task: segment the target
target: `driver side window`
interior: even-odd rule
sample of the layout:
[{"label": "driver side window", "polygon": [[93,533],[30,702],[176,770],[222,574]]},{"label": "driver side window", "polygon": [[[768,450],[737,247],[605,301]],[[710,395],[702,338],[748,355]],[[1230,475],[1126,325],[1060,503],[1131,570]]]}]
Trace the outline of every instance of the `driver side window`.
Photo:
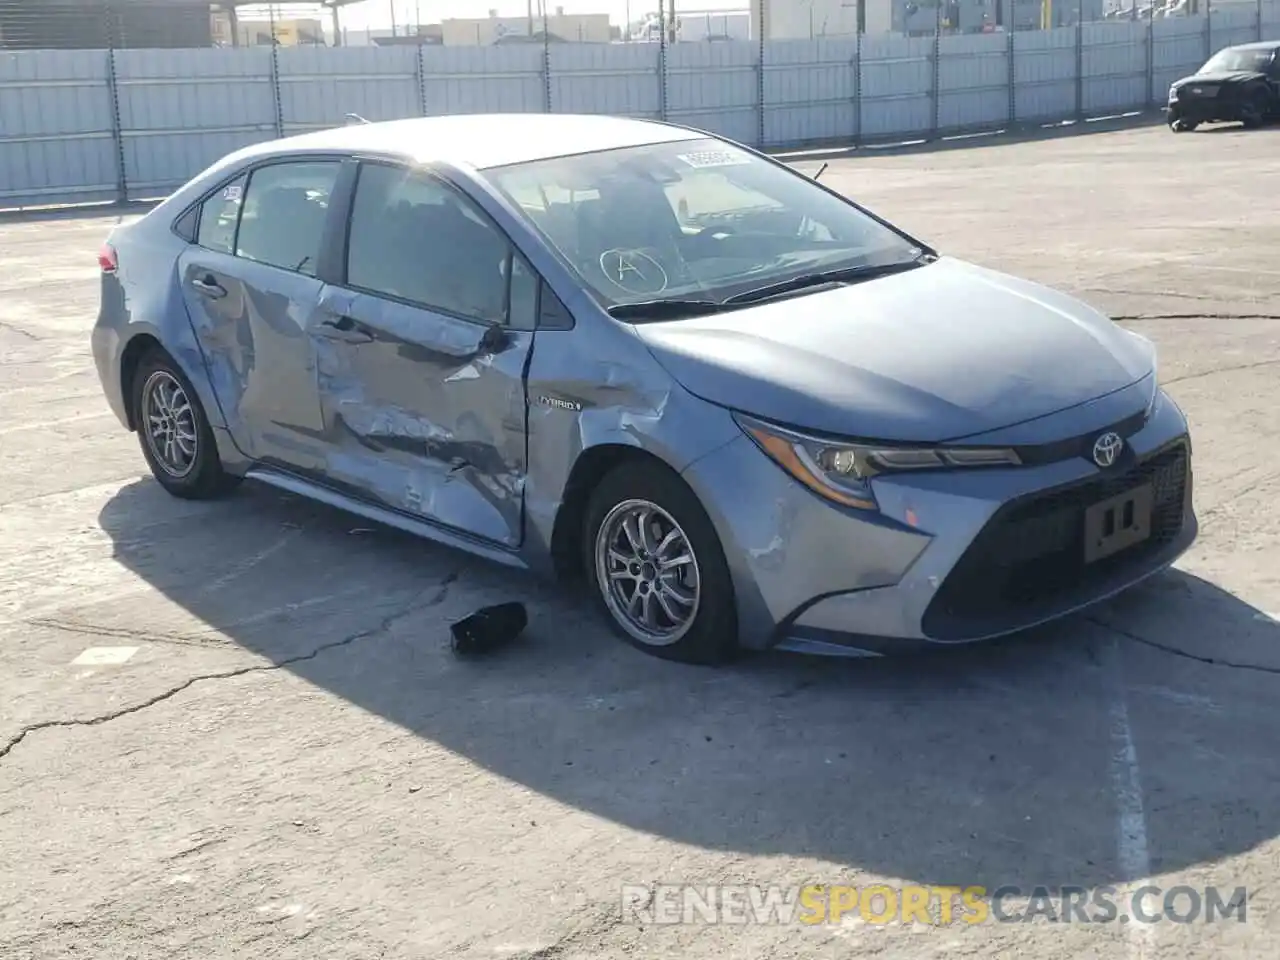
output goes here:
[{"label": "driver side window", "polygon": [[366,163],[360,169],[352,208],[348,248],[347,281],[349,286],[463,318],[501,324],[507,321],[507,297],[511,268],[511,248],[505,236],[464,196],[441,181],[421,173],[386,164]]}]

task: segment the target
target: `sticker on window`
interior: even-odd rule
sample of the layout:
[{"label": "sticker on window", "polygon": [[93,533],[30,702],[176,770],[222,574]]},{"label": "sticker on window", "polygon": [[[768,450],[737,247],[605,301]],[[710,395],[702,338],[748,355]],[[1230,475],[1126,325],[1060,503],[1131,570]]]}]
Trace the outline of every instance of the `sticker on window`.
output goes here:
[{"label": "sticker on window", "polygon": [[240,200],[242,195],[242,186],[239,184],[233,184],[225,187],[222,193],[222,198],[227,201],[232,202],[236,202]]},{"label": "sticker on window", "polygon": [[697,169],[741,165],[747,165],[751,162],[749,157],[733,153],[726,150],[706,150],[692,153],[677,155],[679,159],[689,166]]}]

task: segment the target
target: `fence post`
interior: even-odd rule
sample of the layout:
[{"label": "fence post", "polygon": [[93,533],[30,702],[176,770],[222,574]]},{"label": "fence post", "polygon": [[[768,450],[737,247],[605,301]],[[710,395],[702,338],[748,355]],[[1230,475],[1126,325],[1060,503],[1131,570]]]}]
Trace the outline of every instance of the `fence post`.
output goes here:
[{"label": "fence post", "polygon": [[935,29],[933,37],[931,60],[931,132],[930,139],[937,139],[939,135],[940,115],[940,37],[942,22],[942,0],[935,0]]},{"label": "fence post", "polygon": [[766,44],[764,24],[767,0],[759,0],[760,17],[758,26],[756,71],[757,75],[757,105],[758,109],[757,126],[757,147],[763,148],[766,140],[766,85],[765,70]]},{"label": "fence post", "polygon": [[1154,85],[1154,17],[1148,17],[1146,22],[1145,41],[1145,85],[1146,91],[1144,109],[1149,109],[1154,105],[1159,105]]},{"label": "fence post", "polygon": [[549,45],[544,43],[541,62],[541,78],[543,82],[543,98],[544,112],[553,113],[553,101],[551,65],[551,55]]},{"label": "fence post", "polygon": [[1263,5],[1262,0],[1256,0],[1256,39],[1260,42],[1264,39],[1263,26]]},{"label": "fence post", "polygon": [[863,136],[863,127],[862,66],[863,52],[862,47],[864,33],[859,25],[855,43],[855,57],[852,65],[853,69],[853,88],[854,136],[854,145],[861,145]]},{"label": "fence post", "polygon": [[1084,49],[1083,36],[1083,19],[1082,0],[1077,1],[1077,17],[1075,27],[1074,45],[1075,71],[1075,104],[1077,121],[1082,121],[1085,115],[1084,92],[1083,53]]},{"label": "fence post", "polygon": [[1212,56],[1213,52],[1212,29],[1212,0],[1206,0],[1205,5],[1205,14],[1206,18],[1205,29],[1205,50],[1204,59],[1206,60]]},{"label": "fence post", "polygon": [[668,26],[665,0],[659,0],[658,10],[660,33],[658,54],[659,58],[658,70],[659,88],[659,119],[665,122],[668,118]]},{"label": "fence post", "polygon": [[1013,20],[1014,6],[1014,0],[996,0],[996,2],[1006,4],[1007,15],[1003,17],[1007,40],[1006,45],[1008,81],[1008,125],[1013,127],[1017,122],[1017,107],[1016,88],[1017,82],[1015,58],[1016,54],[1015,33]]},{"label": "fence post", "polygon": [[274,110],[274,122],[277,139],[284,136],[283,111],[279,73],[278,47],[274,42],[271,47],[269,68]]},{"label": "fence post", "polygon": [[123,137],[116,59],[116,49],[112,47],[107,50],[107,79],[111,112],[111,135],[115,149],[116,181],[116,201],[121,204],[128,202],[128,188]]},{"label": "fence post", "polygon": [[[426,70],[425,55],[426,44],[419,43],[417,47],[417,54],[415,62],[415,68],[420,115],[427,116]],[[334,7],[335,15],[338,8]]]}]

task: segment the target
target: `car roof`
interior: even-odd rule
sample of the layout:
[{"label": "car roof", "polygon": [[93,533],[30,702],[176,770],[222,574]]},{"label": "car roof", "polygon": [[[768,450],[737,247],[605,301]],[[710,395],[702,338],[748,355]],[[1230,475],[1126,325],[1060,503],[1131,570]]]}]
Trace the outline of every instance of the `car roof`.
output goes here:
[{"label": "car roof", "polygon": [[441,162],[481,169],[604,150],[704,138],[707,134],[654,121],[598,115],[548,114],[476,114],[440,116],[348,125],[266,142],[241,152],[239,160],[302,151],[363,152],[394,156],[420,163]]},{"label": "car roof", "polygon": [[1237,50],[1253,50],[1268,51],[1280,49],[1280,41],[1274,40],[1267,40],[1235,45],[1226,49]]}]

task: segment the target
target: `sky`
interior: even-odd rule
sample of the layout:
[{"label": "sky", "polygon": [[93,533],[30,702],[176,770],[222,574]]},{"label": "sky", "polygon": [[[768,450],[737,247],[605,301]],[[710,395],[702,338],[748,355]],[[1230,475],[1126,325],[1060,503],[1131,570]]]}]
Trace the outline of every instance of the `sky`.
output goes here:
[{"label": "sky", "polygon": [[[347,29],[388,29],[391,25],[391,10],[394,3],[396,24],[414,23],[416,18],[425,23],[451,17],[462,18],[486,17],[489,10],[496,9],[501,16],[526,16],[529,8],[526,0],[411,0],[364,0],[341,9],[340,16],[343,27]],[[633,21],[641,19],[645,13],[656,12],[658,0],[546,0],[548,12],[553,12],[557,6],[562,6],[566,13],[608,13],[613,23],[619,25],[625,23],[628,10]],[[749,0],[675,0],[677,13],[716,10],[745,10],[749,8]]]}]

